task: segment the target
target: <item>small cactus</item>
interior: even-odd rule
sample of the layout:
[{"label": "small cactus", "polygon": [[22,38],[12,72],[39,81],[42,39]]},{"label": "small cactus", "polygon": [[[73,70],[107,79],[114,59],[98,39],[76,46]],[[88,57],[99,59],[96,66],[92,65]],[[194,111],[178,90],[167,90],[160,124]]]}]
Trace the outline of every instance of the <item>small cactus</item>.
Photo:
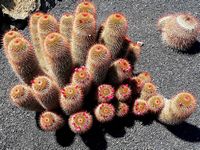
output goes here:
[{"label": "small cactus", "polygon": [[39,102],[44,108],[48,110],[52,110],[58,108],[59,104],[60,95],[60,91],[58,86],[54,81],[49,78],[45,76],[39,76],[33,80],[32,83],[32,87],[34,91],[34,95],[35,95]]},{"label": "small cactus", "polygon": [[190,48],[197,40],[197,36],[199,35],[200,23],[198,19],[190,14],[184,13],[176,13],[178,14],[174,14],[174,17],[170,17],[166,22],[162,29],[161,28],[162,38],[163,42],[167,44],[170,47],[178,49],[183,50]]},{"label": "small cactus", "polygon": [[138,79],[139,78],[145,83],[147,83],[152,82],[152,78],[150,73],[146,71],[142,72],[138,75]]},{"label": "small cactus", "polygon": [[129,110],[129,107],[126,103],[120,102],[119,103],[116,110],[116,116],[120,117],[124,117],[128,114]]},{"label": "small cactus", "polygon": [[36,55],[39,60],[42,55],[43,57],[42,53],[42,50],[40,49],[42,49],[39,38],[38,29],[37,27],[38,21],[44,14],[41,12],[35,12],[37,13],[33,13],[30,17],[29,24],[29,29],[31,38],[35,52]]},{"label": "small cactus", "polygon": [[65,14],[64,13],[60,19],[59,26],[59,30],[60,34],[62,34],[66,39],[67,37],[67,39],[70,44],[71,40],[71,36],[72,32],[70,31],[72,31],[74,16],[72,14],[66,13]]},{"label": "small cactus", "polygon": [[125,17],[121,14],[117,13],[113,13],[115,14],[110,15],[105,22],[103,31],[102,32],[99,41],[103,43],[111,52],[112,58],[113,60],[119,55],[120,49],[124,40],[124,38],[127,32],[127,21]]},{"label": "small cactus", "polygon": [[93,123],[93,119],[91,115],[87,112],[77,112],[79,113],[72,114],[70,117],[68,122],[69,124],[70,129],[75,133],[82,134],[86,132],[91,128]]},{"label": "small cactus", "polygon": [[105,84],[103,84],[99,86],[97,90],[98,90],[97,97],[97,99],[99,103],[110,102],[114,97],[115,90],[114,89],[111,85]]},{"label": "small cactus", "polygon": [[108,78],[109,82],[113,83],[118,84],[122,83],[124,80],[130,78],[132,74],[133,69],[132,68],[130,64],[127,60],[123,59],[119,59],[115,61],[114,61],[112,65],[111,63],[111,65],[108,72]]},{"label": "small cactus", "polygon": [[49,65],[49,71],[50,69],[52,73],[55,80],[56,80],[60,87],[63,87],[69,82],[72,68],[72,59],[71,55],[70,46],[66,38],[60,34],[58,33],[53,33],[55,32],[51,33],[45,38],[44,43],[44,53],[47,61]]},{"label": "small cactus", "polygon": [[28,41],[22,37],[18,37],[16,38],[15,38],[9,43],[8,48],[8,52],[7,57],[10,63],[10,64],[17,76],[21,78],[21,80],[30,85],[31,84],[31,80],[33,80],[36,76],[43,75],[45,74],[40,67],[36,58],[35,54],[32,49],[32,47]]},{"label": "small cactus", "polygon": [[130,79],[131,87],[134,92],[134,94],[140,94],[141,90],[142,90],[145,83],[144,84],[144,80],[143,80],[137,76],[135,77],[133,77]]},{"label": "small cactus", "polygon": [[149,112],[149,107],[147,101],[146,101],[142,99],[137,99],[134,104],[133,107],[133,114],[137,115],[138,116],[142,116],[146,114],[147,114],[148,110]]},{"label": "small cactus", "polygon": [[111,56],[110,52],[104,45],[100,44],[96,44],[92,46],[89,51],[86,63],[86,66],[93,77],[93,82],[98,85],[102,83],[104,80],[106,76],[108,69],[108,67],[111,63]]},{"label": "small cactus", "polygon": [[98,121],[103,123],[106,122],[110,121],[114,118],[115,114],[115,109],[113,105],[111,104],[106,103],[102,103],[100,104],[95,108],[95,112],[94,113],[96,117],[96,118]]},{"label": "small cactus", "polygon": [[47,111],[44,112],[40,115],[39,122],[41,129],[43,129],[45,131],[55,131],[61,128],[62,126],[63,128],[64,123],[64,119],[60,116],[53,112]]},{"label": "small cactus", "polygon": [[60,105],[61,107],[64,112],[68,115],[76,112],[80,110],[82,106],[83,100],[83,94],[81,88],[76,85],[68,85],[66,86],[65,87],[65,88],[61,90],[62,96],[61,94]]},{"label": "small cactus", "polygon": [[147,101],[147,100],[153,96],[157,95],[157,90],[156,86],[152,83],[145,83],[141,92],[140,98]]},{"label": "small cactus", "polygon": [[96,21],[93,15],[89,13],[85,12],[84,12],[76,15],[75,16],[72,33],[71,46],[73,62],[75,65],[76,66],[81,66],[85,64],[86,59],[89,48],[94,44],[96,37]]},{"label": "small cactus", "polygon": [[85,66],[81,66],[80,68],[75,68],[75,70],[72,76],[72,81],[71,81],[73,85],[78,85],[82,90],[85,96],[88,92],[89,92],[90,88],[91,87],[93,78],[92,77],[88,70]]},{"label": "small cactus", "polygon": [[122,102],[128,102],[126,101],[130,100],[132,92],[131,89],[128,85],[129,84],[124,84],[120,85],[115,94],[115,95],[117,99],[118,100]]},{"label": "small cactus", "polygon": [[50,73],[49,70],[48,65],[46,61],[44,55],[45,57],[44,50],[44,41],[47,35],[53,32],[57,32],[58,30],[58,23],[55,17],[51,15],[47,14],[43,15],[43,16],[39,18],[37,25],[38,34],[39,38],[40,44],[41,49],[37,51],[36,50],[36,54],[38,51],[37,57],[38,55],[38,60],[40,64],[40,65],[43,69],[45,72]]},{"label": "small cactus", "polygon": [[11,89],[10,94],[10,96],[12,103],[16,106],[20,108],[23,108],[27,110],[36,111],[42,111],[43,109],[43,108],[38,102],[33,94],[33,92],[31,88],[25,85],[22,85],[20,84],[15,86]]},{"label": "small cactus", "polygon": [[154,113],[158,113],[163,109],[164,105],[164,97],[160,95],[154,95],[156,96],[151,96],[153,97],[149,98],[147,102],[149,107],[149,110]]},{"label": "small cactus", "polygon": [[87,12],[91,14],[96,18],[96,9],[94,5],[95,4],[90,3],[92,2],[86,1],[84,2],[82,2],[76,7],[75,14],[78,14],[83,12]]}]

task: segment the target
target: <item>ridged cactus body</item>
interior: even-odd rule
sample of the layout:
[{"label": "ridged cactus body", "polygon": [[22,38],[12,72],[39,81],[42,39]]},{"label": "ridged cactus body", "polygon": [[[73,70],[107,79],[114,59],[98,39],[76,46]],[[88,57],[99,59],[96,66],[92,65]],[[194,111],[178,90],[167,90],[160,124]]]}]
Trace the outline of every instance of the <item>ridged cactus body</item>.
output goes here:
[{"label": "ridged cactus body", "polygon": [[85,64],[85,63],[89,48],[94,44],[96,37],[96,21],[93,15],[89,13],[85,12],[83,12],[75,15],[75,18],[73,24],[72,36],[71,43],[72,56],[75,66],[81,66]]},{"label": "ridged cactus body", "polygon": [[11,89],[10,94],[11,102],[15,105],[20,108],[23,108],[27,110],[36,111],[40,111],[44,110],[43,108],[36,99],[31,88],[25,85],[22,85],[20,84],[15,86]]},{"label": "ridged cactus body", "polygon": [[44,45],[44,52],[46,60],[49,65],[49,70],[51,70],[53,77],[56,80],[60,87],[63,87],[69,82],[72,70],[73,65],[72,64],[72,60],[70,48],[70,45],[65,37],[58,33],[53,33],[55,32],[51,33],[45,38]]},{"label": "ridged cactus body", "polygon": [[17,37],[19,38],[15,38],[9,43],[8,48],[8,50],[7,57],[9,61],[11,66],[18,77],[27,84],[31,85],[31,80],[40,75],[44,75],[45,74],[40,67],[34,52],[32,48],[32,46],[27,40],[22,37]]},{"label": "ridged cactus body", "polygon": [[96,18],[96,9],[94,5],[95,4],[90,3],[92,2],[86,1],[85,2],[81,2],[76,8],[75,13],[76,14],[84,12],[87,12],[91,14]]},{"label": "ridged cactus body", "polygon": [[91,115],[87,112],[80,112],[76,113],[70,116],[69,120],[68,123],[69,121],[69,126],[71,130],[75,133],[82,134],[86,132],[91,128],[93,123],[93,119]]},{"label": "ridged cactus body", "polygon": [[111,62],[111,54],[110,52],[104,45],[100,44],[94,44],[90,49],[87,57],[86,66],[93,77],[93,82],[98,85],[102,83],[104,80],[106,76],[108,70],[108,66],[110,66]]},{"label": "ridged cactus body", "polygon": [[45,131],[55,131],[61,128],[62,126],[63,128],[64,123],[64,119],[62,117],[57,114],[53,112],[47,111],[44,112],[40,115],[39,122],[41,128]]},{"label": "ridged cactus body", "polygon": [[82,106],[83,102],[83,94],[81,88],[76,85],[66,85],[64,89],[63,88],[61,92],[62,94],[60,101],[60,105],[63,111],[68,115],[76,112],[80,110]]},{"label": "ridged cactus body", "polygon": [[127,32],[127,21],[125,17],[121,14],[117,13],[113,13],[115,14],[110,15],[107,19],[104,24],[104,28],[101,34],[99,41],[104,44],[105,44],[106,47],[111,51],[112,59],[114,59],[118,56],[123,42]]},{"label": "ridged cactus body", "polygon": [[32,87],[34,91],[34,94],[39,102],[45,109],[49,110],[53,110],[59,107],[60,91],[58,86],[56,82],[45,76],[39,76],[33,80],[32,83]]}]

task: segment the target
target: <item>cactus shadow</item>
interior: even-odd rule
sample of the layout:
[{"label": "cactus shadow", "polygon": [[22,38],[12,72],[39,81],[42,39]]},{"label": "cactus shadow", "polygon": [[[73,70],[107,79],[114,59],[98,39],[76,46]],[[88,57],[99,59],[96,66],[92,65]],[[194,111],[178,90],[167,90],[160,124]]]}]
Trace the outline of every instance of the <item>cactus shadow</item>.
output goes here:
[{"label": "cactus shadow", "polygon": [[177,50],[173,50],[175,51],[179,52],[178,53],[190,55],[194,55],[200,53],[200,42],[198,41],[196,41],[193,45],[193,46],[189,48],[184,50],[185,51]]},{"label": "cactus shadow", "polygon": [[178,125],[164,125],[169,131],[179,138],[185,141],[192,142],[200,142],[200,128],[196,126],[186,122],[184,122]]}]

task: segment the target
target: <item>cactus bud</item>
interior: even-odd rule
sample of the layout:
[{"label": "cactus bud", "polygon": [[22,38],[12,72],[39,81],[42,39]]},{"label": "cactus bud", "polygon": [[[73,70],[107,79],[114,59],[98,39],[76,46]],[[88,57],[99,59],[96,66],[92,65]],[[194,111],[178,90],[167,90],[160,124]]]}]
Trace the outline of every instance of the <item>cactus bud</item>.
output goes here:
[{"label": "cactus bud", "polygon": [[103,32],[102,30],[101,36],[99,40],[100,41],[111,51],[112,59],[115,59],[118,55],[124,40],[124,38],[127,32],[127,21],[125,17],[121,14],[117,13],[113,13],[115,14],[110,15],[105,22]]},{"label": "cactus bud", "polygon": [[65,86],[69,81],[71,73],[72,67],[72,61],[70,49],[70,46],[66,38],[60,34],[58,33],[50,33],[46,38],[44,42],[44,53],[47,61],[49,65],[49,68],[52,72],[53,76],[59,85],[61,87]]},{"label": "cactus bud", "polygon": [[156,86],[152,83],[145,83],[143,88],[141,92],[140,98],[147,101],[149,98],[155,95],[157,95],[157,90]]},{"label": "cactus bud", "polygon": [[99,103],[108,102],[110,102],[114,97],[115,90],[114,89],[111,85],[105,84],[103,84],[99,86],[98,89],[97,99]]},{"label": "cactus bud", "polygon": [[76,85],[67,85],[62,91],[61,89],[62,96],[61,94],[60,105],[63,111],[67,114],[71,114],[76,112],[80,110],[82,106],[83,100],[83,95],[81,89]]},{"label": "cactus bud", "polygon": [[71,40],[71,36],[72,32],[70,31],[72,31],[74,16],[72,14],[66,13],[65,14],[64,13],[60,19],[59,30],[62,35],[66,38],[67,38],[67,39],[70,44]]},{"label": "cactus bud", "polygon": [[115,97],[116,95],[117,100],[121,101],[122,102],[128,102],[126,101],[130,100],[132,91],[131,90],[129,86],[127,85],[129,84],[124,84],[120,85],[116,92]]},{"label": "cactus bud", "polygon": [[103,103],[99,104],[96,108],[94,113],[96,117],[96,118],[98,121],[103,123],[106,122],[110,121],[114,118],[115,114],[115,109],[113,105],[111,104],[106,103]]},{"label": "cactus bud", "polygon": [[85,63],[89,48],[94,44],[96,37],[96,21],[93,15],[89,13],[85,12],[74,15],[76,16],[75,17],[75,18],[73,26],[72,35],[71,46],[73,62],[74,62],[75,66],[81,66],[85,64]]},{"label": "cactus bud", "polygon": [[92,127],[93,121],[92,115],[91,115],[87,112],[79,112],[77,113],[76,113],[70,116],[69,121],[69,126],[74,133],[82,134],[86,132]]},{"label": "cactus bud", "polygon": [[21,37],[17,37],[10,42],[8,46],[8,54],[7,58],[9,59],[10,64],[14,71],[17,75],[19,77],[27,84],[31,84],[31,80],[33,80],[36,76],[40,75],[44,75],[44,73],[41,69],[36,58],[35,54],[32,49],[32,47],[29,42],[25,39]]},{"label": "cactus bud", "polygon": [[86,66],[93,77],[94,83],[98,85],[102,83],[104,80],[108,70],[108,66],[110,65],[111,61],[111,56],[110,52],[104,45],[100,44],[95,44],[90,48],[86,63]]},{"label": "cactus bud", "polygon": [[83,66],[79,68],[75,68],[75,70],[72,76],[72,84],[77,85],[81,88],[85,96],[89,91],[92,83],[92,79],[93,80],[91,75],[88,70],[85,66]]},{"label": "cactus bud", "polygon": [[138,116],[142,116],[146,114],[148,112],[149,108],[148,103],[147,105],[147,101],[141,99],[137,99],[134,104],[133,107],[133,113]]},{"label": "cactus bud", "polygon": [[44,108],[48,110],[52,110],[58,108],[59,104],[60,95],[60,91],[58,86],[54,81],[49,78],[45,76],[39,76],[33,80],[32,83],[32,87],[34,91],[34,93],[39,102]]},{"label": "cactus bud", "polygon": [[11,90],[10,93],[11,100],[12,102],[15,106],[23,108],[27,110],[36,111],[42,111],[43,109],[42,107],[38,102],[34,96],[33,93],[32,89],[25,85],[20,85],[22,84],[14,86]]},{"label": "cactus bud", "polygon": [[164,99],[161,95],[157,95],[155,96],[151,96],[153,97],[149,98],[147,102],[149,107],[149,110],[154,113],[158,113],[159,112],[163,109],[164,105]]},{"label": "cactus bud", "polygon": [[39,120],[40,126],[44,131],[55,131],[61,128],[64,124],[64,119],[60,116],[53,112],[48,111],[44,111],[46,112],[43,112],[40,116]]},{"label": "cactus bud", "polygon": [[125,103],[119,102],[118,107],[117,105],[116,116],[120,117],[124,117],[128,114],[129,110],[129,106]]}]

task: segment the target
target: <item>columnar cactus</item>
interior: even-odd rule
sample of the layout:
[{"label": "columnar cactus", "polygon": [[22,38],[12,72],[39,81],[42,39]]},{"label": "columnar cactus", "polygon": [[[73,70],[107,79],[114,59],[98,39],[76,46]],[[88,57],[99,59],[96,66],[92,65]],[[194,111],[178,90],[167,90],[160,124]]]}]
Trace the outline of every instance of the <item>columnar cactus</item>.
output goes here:
[{"label": "columnar cactus", "polygon": [[129,110],[129,106],[125,103],[121,102],[119,102],[116,110],[116,116],[120,117],[124,117],[128,114]]},{"label": "columnar cactus", "polygon": [[83,94],[81,88],[76,85],[68,85],[63,89],[61,90],[62,96],[61,94],[60,105],[62,109],[67,115],[70,114],[74,113],[81,109],[83,102]]},{"label": "columnar cactus", "polygon": [[107,84],[103,84],[98,87],[97,95],[97,99],[99,103],[110,102],[114,97],[115,92],[114,88],[110,85]]},{"label": "columnar cactus", "polygon": [[89,13],[85,12],[83,12],[75,15],[75,19],[73,25],[71,44],[72,56],[75,66],[81,66],[85,64],[86,59],[89,48],[94,44],[96,37],[96,21],[93,15]]},{"label": "columnar cactus", "polygon": [[92,127],[93,121],[92,115],[91,115],[87,112],[79,112],[77,113],[76,113],[70,116],[69,120],[68,123],[69,121],[69,126],[74,133],[82,134],[86,132]]},{"label": "columnar cactus", "polygon": [[70,45],[65,37],[58,33],[53,32],[46,36],[46,37],[44,41],[44,52],[46,60],[49,65],[49,70],[51,70],[53,76],[55,80],[56,80],[60,87],[63,87],[69,82],[72,70],[72,60],[70,48]]},{"label": "columnar cactus", "polygon": [[49,70],[48,65],[46,61],[44,55],[45,57],[44,52],[44,41],[46,37],[49,33],[56,32],[59,30],[58,27],[58,23],[55,17],[51,15],[47,14],[43,15],[43,16],[39,18],[37,25],[38,32],[40,44],[41,49],[37,51],[35,51],[37,54],[39,62],[41,66],[44,70],[45,72],[50,73]]},{"label": "columnar cactus", "polygon": [[117,99],[118,100],[122,102],[128,102],[126,101],[130,100],[132,92],[132,91],[128,85],[129,84],[124,84],[120,85],[115,94],[115,95]]},{"label": "columnar cactus", "polygon": [[55,131],[61,128],[64,124],[64,119],[62,117],[57,114],[53,112],[47,111],[44,112],[40,115],[39,122],[41,129],[43,129],[45,131]]},{"label": "columnar cactus", "polygon": [[147,104],[148,102],[149,110],[153,113],[158,113],[163,109],[164,105],[164,97],[160,95],[154,95],[156,96],[152,96],[152,97],[148,99]]},{"label": "columnar cactus", "polygon": [[71,37],[73,24],[74,16],[72,14],[66,13],[65,14],[64,13],[60,19],[59,26],[59,30],[60,34],[62,34],[66,39],[67,37],[67,39],[70,44],[71,40]]},{"label": "columnar cactus", "polygon": [[85,2],[81,2],[76,8],[75,13],[76,14],[84,12],[87,12],[91,14],[96,18],[96,9],[94,5],[95,4],[90,3],[92,2],[86,1]]},{"label": "columnar cactus", "polygon": [[150,73],[146,71],[142,72],[138,75],[138,79],[139,78],[145,83],[147,83],[152,82],[152,78]]},{"label": "columnar cactus", "polygon": [[92,74],[93,78],[93,82],[98,85],[102,83],[104,80],[106,76],[108,69],[108,67],[111,63],[111,54],[109,50],[103,45],[101,44],[94,44],[90,49],[88,53],[86,64],[86,66],[91,74]]},{"label": "columnar cactus", "polygon": [[102,32],[99,41],[104,44],[105,44],[106,47],[111,51],[112,59],[115,59],[119,54],[120,49],[124,40],[124,38],[127,32],[127,27],[128,27],[126,18],[121,14],[117,13],[113,13],[115,14],[110,15],[105,22],[103,31]]},{"label": "columnar cactus", "polygon": [[40,75],[44,75],[46,73],[44,73],[39,65],[34,52],[32,48],[32,46],[27,40],[22,37],[19,37],[15,38],[9,43],[7,51],[7,55],[6,55],[11,65],[11,66],[18,77],[27,84],[31,85],[31,80]]},{"label": "columnar cactus", "polygon": [[75,70],[72,76],[72,81],[70,82],[74,85],[78,85],[81,88],[84,95],[88,95],[86,94],[88,93],[90,89],[92,84],[93,78],[89,71],[85,66],[81,66],[80,68],[75,68]]},{"label": "columnar cactus", "polygon": [[157,95],[157,90],[156,86],[152,83],[145,83],[142,89],[141,93],[140,98],[147,101],[147,100],[153,96]]},{"label": "columnar cactus", "polygon": [[35,95],[39,102],[44,108],[48,110],[52,110],[58,108],[59,104],[60,95],[60,91],[58,85],[57,86],[56,82],[45,76],[39,76],[33,80],[32,83],[32,87],[34,91],[34,95]]},{"label": "columnar cactus", "polygon": [[10,93],[10,97],[13,104],[20,108],[21,107],[28,110],[35,111],[42,111],[43,109],[43,108],[36,99],[33,93],[33,90],[29,87],[28,86],[19,84],[19,85],[14,86],[11,90]]},{"label": "columnar cactus", "polygon": [[175,48],[183,50],[190,48],[197,40],[197,36],[199,35],[200,23],[198,19],[190,14],[186,13],[176,13],[172,15],[174,16],[167,19],[166,18],[162,18],[167,20],[164,21],[160,20],[161,24],[163,21],[165,25],[161,26],[162,40],[169,46],[173,48]]},{"label": "columnar cactus", "polygon": [[133,108],[132,112],[133,110],[133,114],[135,114],[137,116],[142,116],[146,114],[147,114],[148,110],[149,112],[149,107],[147,101],[146,101],[142,99],[137,99],[134,103]]},{"label": "columnar cactus", "polygon": [[130,80],[130,84],[133,91],[135,92],[133,93],[137,95],[138,94],[140,94],[141,90],[142,90],[145,83],[144,80],[143,81],[140,77],[136,76],[137,77],[132,77]]},{"label": "columnar cactus", "polygon": [[159,121],[165,124],[176,124],[180,123],[189,117],[195,110],[197,105],[197,101],[195,97],[191,94],[187,92],[182,92],[178,94],[171,99],[169,100],[165,100],[165,105],[163,109],[162,109],[158,119],[159,119]]},{"label": "columnar cactus", "polygon": [[115,109],[113,105],[111,104],[106,103],[103,103],[99,104],[95,109],[95,113],[94,111],[97,120],[100,122],[102,122],[102,123],[110,121],[114,118],[115,114]]}]

